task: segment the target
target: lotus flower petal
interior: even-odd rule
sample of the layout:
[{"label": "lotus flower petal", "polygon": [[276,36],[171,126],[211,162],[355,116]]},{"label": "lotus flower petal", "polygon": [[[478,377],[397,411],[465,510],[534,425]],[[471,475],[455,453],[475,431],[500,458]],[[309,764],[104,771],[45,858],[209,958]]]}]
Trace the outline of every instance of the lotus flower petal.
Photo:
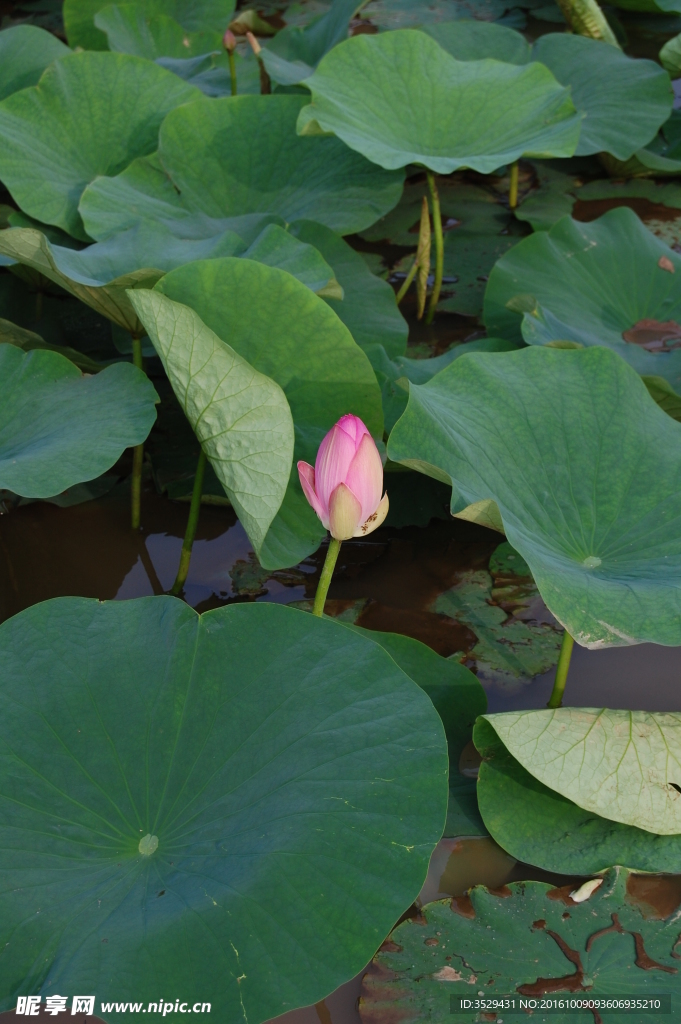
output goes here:
[{"label": "lotus flower petal", "polygon": [[367,535],[382,525],[389,511],[389,502],[387,492],[381,500],[375,512],[368,517],[368,519],[361,524],[353,535],[359,537]]},{"label": "lotus flower petal", "polygon": [[356,451],[356,446],[352,437],[337,423],[323,440],[319,448],[315,464],[315,491],[325,512],[329,511],[331,495],[338,485],[344,481]]},{"label": "lotus flower petal", "polygon": [[376,511],[380,501],[383,484],[383,467],[379,453],[373,440],[367,431],[362,438],[344,481],[359,501],[361,506],[361,522],[365,521]]},{"label": "lotus flower petal", "polygon": [[303,461],[299,461],[297,464],[300,482],[304,493],[307,500],[322,522],[327,530],[329,527],[328,515],[325,512],[317,496],[315,489],[315,470],[311,465]]},{"label": "lotus flower petal", "polygon": [[332,537],[341,541],[347,540],[355,536],[361,521],[361,507],[358,500],[349,488],[342,482],[336,488],[331,496],[329,508],[329,526]]}]

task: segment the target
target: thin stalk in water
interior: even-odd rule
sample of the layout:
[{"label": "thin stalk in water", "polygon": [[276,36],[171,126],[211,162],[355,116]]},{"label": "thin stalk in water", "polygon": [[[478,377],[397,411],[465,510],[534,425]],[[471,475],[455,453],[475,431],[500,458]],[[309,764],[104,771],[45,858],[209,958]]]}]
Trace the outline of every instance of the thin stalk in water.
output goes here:
[{"label": "thin stalk in water", "polygon": [[439,196],[434,175],[431,170],[427,170],[427,177],[432,206],[432,217],[436,251],[436,264],[434,285],[425,322],[430,325],[433,321],[442,286],[444,258],[442,225]]},{"label": "thin stalk in water", "polygon": [[519,168],[519,161],[515,161],[511,167],[510,175],[509,198],[509,208],[512,210],[516,210],[518,203]]},{"label": "thin stalk in water", "polygon": [[323,616],[326,599],[342,542],[330,536],[329,544],[324,564],[315,596],[313,608],[313,614],[320,617]]},{"label": "thin stalk in water", "polygon": [[[131,525],[134,530],[139,530],[141,521],[141,487],[144,451],[144,444],[133,447],[133,465],[131,483]],[[142,343],[139,335],[131,334],[132,340],[132,350],[133,364],[143,371]]]},{"label": "thin stalk in water", "polygon": [[171,595],[177,596],[182,590],[187,578],[191,559],[192,549],[198,524],[206,463],[207,459],[203,450],[201,448],[196,471],[188,520],[180,558],[179,566],[176,579],[170,591]]},{"label": "thin stalk in water", "polygon": [[567,631],[564,631],[552,693],[547,705],[548,708],[553,709],[561,707],[569,670],[574,641],[573,637]]}]

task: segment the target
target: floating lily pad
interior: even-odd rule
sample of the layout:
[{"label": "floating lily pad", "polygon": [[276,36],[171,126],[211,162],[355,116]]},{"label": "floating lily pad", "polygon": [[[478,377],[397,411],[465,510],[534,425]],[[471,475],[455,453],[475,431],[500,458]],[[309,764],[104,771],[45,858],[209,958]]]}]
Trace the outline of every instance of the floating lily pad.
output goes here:
[{"label": "floating lily pad", "polygon": [[131,294],[130,299],[149,333],[184,411],[243,525],[257,553],[284,498],[291,473],[294,442],[294,427],[290,409],[283,391],[275,381],[257,371],[203,323],[194,311],[156,292],[141,290]]},{"label": "floating lily pad", "polygon": [[482,314],[483,299],[489,276],[496,262],[520,240],[517,233],[471,237],[455,230],[445,235],[444,252],[444,281],[441,299],[438,303],[438,309],[476,317]]},{"label": "floating lily pad", "polygon": [[28,497],[44,498],[55,495],[77,483],[93,479],[112,467],[126,448],[144,442],[155,420],[158,397],[147,377],[131,364],[118,363],[93,376],[84,377],[74,364],[56,352],[36,350],[25,353],[13,345],[3,343],[0,347],[0,378],[2,390],[0,429],[0,488]]},{"label": "floating lily pad", "polygon": [[[484,300],[484,318],[490,333],[511,339],[522,337],[523,313],[527,313],[525,340],[535,344],[553,340],[571,340],[587,346],[607,346],[619,354],[641,374],[664,377],[678,393],[681,388],[681,352],[664,342],[681,318],[681,257],[650,233],[632,211],[622,206],[607,213],[596,221],[581,223],[565,217],[547,233],[539,232],[521,241],[500,260],[491,273]],[[530,323],[534,306],[540,307],[544,317],[535,314],[536,324]],[[534,326],[536,333],[527,333]]]},{"label": "floating lily pad", "polygon": [[134,158],[154,152],[161,122],[170,109],[201,94],[191,86],[151,62],[123,54],[74,53],[48,66],[39,85],[13,94],[0,103],[0,133],[4,142],[0,150],[0,178],[23,211],[42,222],[59,226],[78,239],[88,240],[77,207],[84,188],[99,175],[118,175]]},{"label": "floating lily pad", "polygon": [[301,241],[313,246],[331,266],[335,279],[343,290],[342,300],[327,294],[323,295],[337,315],[347,326],[358,345],[363,348],[380,343],[390,355],[401,356],[407,350],[408,326],[396,304],[394,291],[391,286],[371,273],[361,255],[354,250],[341,238],[327,227],[310,221],[297,221],[291,227],[293,234]]},{"label": "floating lily pad", "polygon": [[221,33],[217,31],[189,32],[173,18],[164,13],[150,12],[143,3],[125,3],[108,6],[94,15],[94,25],[106,35],[109,50],[126,53],[152,60],[165,56],[187,58],[206,54],[221,47]]},{"label": "floating lily pad", "polygon": [[54,61],[70,53],[70,49],[51,33],[32,25],[17,25],[0,31],[0,100],[19,90],[36,85],[46,67]]},{"label": "floating lily pad", "polygon": [[[136,5],[149,16],[164,15],[172,18],[185,29],[191,31],[212,31],[222,36],[231,19],[235,6],[235,0],[137,0]],[[69,44],[74,47],[79,46],[87,50],[106,50],[108,37],[94,25],[97,13],[111,6],[111,0],[64,0],[63,12],[64,24]]]},{"label": "floating lily pad", "polygon": [[635,870],[650,872],[676,872],[681,854],[681,835],[662,836],[611,820],[584,809],[539,781],[511,755],[491,725],[482,717],[475,725],[474,739],[483,759],[479,772],[477,792],[480,811],[488,831],[500,845],[518,860],[556,873],[591,874],[602,871],[612,864],[625,864]]},{"label": "floating lily pad", "polygon": [[510,692],[516,691],[535,677],[550,670],[557,664],[563,633],[544,605],[527,565],[522,558],[507,542],[495,551],[496,564],[490,563],[490,571],[476,570],[465,573],[455,586],[438,596],[431,609],[469,627],[477,636],[477,643],[466,657],[475,663],[478,674],[486,680]]},{"label": "floating lily pad", "polygon": [[[295,460],[313,462],[323,436],[344,413],[353,412],[363,420],[374,437],[382,438],[383,422],[379,387],[368,359],[354,341],[348,330],[326,303],[285,272],[247,260],[225,258],[189,264],[163,277],[156,289],[169,298],[193,308],[205,324],[257,370],[276,381],[283,388],[292,411],[296,432]],[[260,562],[267,568],[281,568],[295,565],[318,547],[326,531],[303,496],[294,465],[286,496],[260,551]]]},{"label": "floating lily pad", "polygon": [[487,834],[477,807],[476,780],[460,773],[459,764],[462,752],[470,740],[476,718],[487,710],[487,700],[484,690],[473,673],[455,660],[443,658],[424,644],[410,637],[366,629],[347,622],[347,627],[374,641],[387,651],[400,668],[428,694],[442,721],[447,739],[449,755],[449,803],[444,835],[448,837]]},{"label": "floating lily pad", "polygon": [[[236,604],[199,615],[178,599],[162,597],[115,602],[62,598],[37,605],[1,625],[0,648],[4,679],[0,733],[3,751],[0,816],[2,874],[0,1008],[15,1006],[17,992],[97,992],[97,999],[156,1000],[170,991],[210,1004],[218,1019],[261,1021],[320,998],[360,970],[394,921],[419,892],[444,821],[447,795],[445,738],[432,703],[379,646],[333,622],[272,604]],[[136,1022],[146,1019],[135,1011],[123,1015]]]},{"label": "floating lily pad", "polygon": [[493,714],[487,719],[513,757],[538,780],[584,809],[616,821],[660,835],[675,835],[681,833],[681,736],[681,715],[674,713],[575,708]]},{"label": "floating lily pad", "polygon": [[[295,134],[296,117],[306,97],[291,95],[241,96],[212,100],[206,98],[177,110],[164,121],[159,138],[159,164],[132,170],[133,208],[137,220],[156,220],[159,213],[169,218],[211,221],[210,233],[215,233],[215,221],[251,214],[275,214],[289,222],[298,219],[313,219],[344,235],[362,229],[392,208],[399,200],[403,178],[402,172],[384,172],[334,139],[300,139]],[[107,233],[112,233],[111,220],[118,216],[118,231],[131,222],[126,202],[129,177],[122,174],[121,179],[98,179],[83,198],[81,211],[89,231],[94,232],[93,237],[102,237],[101,219],[107,217]]]},{"label": "floating lily pad", "polygon": [[302,109],[298,122],[299,133],[333,132],[349,146],[384,168],[395,169],[416,162],[438,173],[448,174],[463,166],[487,174],[523,155],[571,156],[578,142],[581,121],[566,91],[545,67],[535,64],[520,68],[495,62],[457,62],[422,31],[405,30],[372,36],[358,35],[338,45],[323,58],[314,74],[304,82],[312,94],[312,103]]},{"label": "floating lily pad", "polygon": [[261,56],[269,75],[274,81],[284,85],[294,85],[309,77],[323,56],[348,35],[349,22],[358,7],[362,6],[361,0],[335,0],[326,13],[314,19],[307,26],[288,25],[263,47]]},{"label": "floating lily pad", "polygon": [[[454,1019],[465,1024],[477,1024],[488,1009],[488,1019],[507,1020],[508,1011],[490,1004],[478,1010],[475,999],[507,995],[537,1000],[535,1019],[570,1024],[576,1010],[551,1009],[549,1017],[541,1012],[541,996],[570,999],[622,996],[633,998],[672,993],[672,1006],[681,994],[681,985],[676,948],[679,934],[673,899],[661,912],[646,902],[647,890],[654,901],[657,879],[646,879],[620,868],[611,868],[589,897],[576,902],[570,895],[580,888],[578,883],[559,888],[543,882],[517,882],[493,891],[478,885],[468,895],[425,905],[417,917],[408,919],[394,929],[364,977],[359,1010],[365,1022],[397,1018],[404,1024],[426,1021],[443,1024]],[[609,1010],[606,1019],[614,1024],[624,1024],[633,1019],[630,1011]],[[469,1012],[454,1009],[462,998],[472,1002]]]},{"label": "floating lily pad", "polygon": [[653,402],[638,375],[616,354],[603,346],[569,351],[531,347],[515,352],[469,355],[458,360],[424,385],[411,385],[407,410],[390,433],[388,457],[452,483],[452,513],[459,513],[475,503],[495,501],[509,542],[524,558],[552,615],[586,648],[650,642],[675,646],[681,643],[681,599],[677,585],[681,547],[675,523],[681,512],[679,445],[681,427]]}]

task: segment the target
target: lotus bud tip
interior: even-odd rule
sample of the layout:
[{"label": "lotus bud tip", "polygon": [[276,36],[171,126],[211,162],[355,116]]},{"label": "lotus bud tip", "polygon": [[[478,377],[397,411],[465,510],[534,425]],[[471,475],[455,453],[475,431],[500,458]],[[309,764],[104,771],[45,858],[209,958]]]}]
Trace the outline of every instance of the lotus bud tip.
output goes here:
[{"label": "lotus bud tip", "polygon": [[234,53],[237,44],[236,42],[236,38],[233,32],[228,28],[224,34],[223,39],[223,45],[225,50],[230,53]]}]

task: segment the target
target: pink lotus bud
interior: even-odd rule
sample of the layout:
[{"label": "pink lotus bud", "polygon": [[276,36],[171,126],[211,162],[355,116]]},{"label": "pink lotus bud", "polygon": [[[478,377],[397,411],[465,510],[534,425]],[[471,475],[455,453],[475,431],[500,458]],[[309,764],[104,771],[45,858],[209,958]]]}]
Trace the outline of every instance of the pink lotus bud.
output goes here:
[{"label": "pink lotus bud", "polygon": [[381,497],[383,486],[383,469],[379,452],[364,423],[351,413],[340,419],[324,438],[319,448],[314,468],[306,462],[299,461],[297,465],[302,488],[308,501],[332,536],[341,541],[369,534],[382,524],[386,517],[389,505],[387,493]]},{"label": "pink lotus bud", "polygon": [[230,53],[234,53],[237,45],[236,38],[233,32],[229,29],[227,29],[223,37],[223,45],[226,51]]}]

